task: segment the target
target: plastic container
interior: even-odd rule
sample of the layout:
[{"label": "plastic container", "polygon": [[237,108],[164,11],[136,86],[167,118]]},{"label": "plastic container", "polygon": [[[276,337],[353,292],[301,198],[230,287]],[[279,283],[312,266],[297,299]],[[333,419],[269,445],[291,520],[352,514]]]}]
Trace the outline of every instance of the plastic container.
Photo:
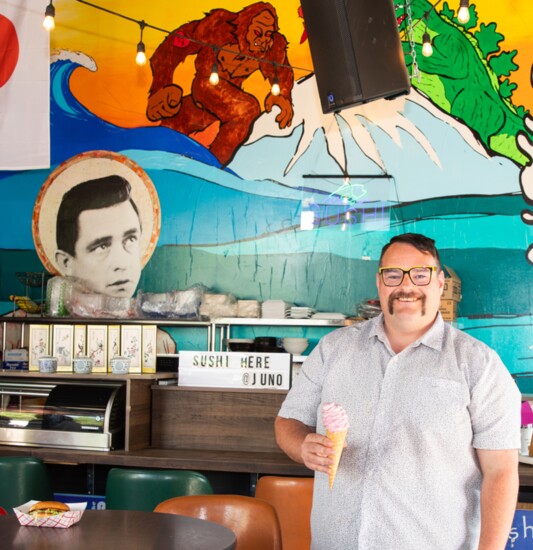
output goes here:
[{"label": "plastic container", "polygon": [[529,424],[526,426],[521,426],[521,447],[520,454],[524,456],[530,456],[530,447],[533,434],[533,424]]}]

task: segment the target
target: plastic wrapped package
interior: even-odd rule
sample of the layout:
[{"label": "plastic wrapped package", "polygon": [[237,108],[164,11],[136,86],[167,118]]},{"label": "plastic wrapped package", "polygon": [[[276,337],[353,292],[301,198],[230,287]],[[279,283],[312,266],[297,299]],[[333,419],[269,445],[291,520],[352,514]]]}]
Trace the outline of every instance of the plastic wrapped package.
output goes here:
[{"label": "plastic wrapped package", "polygon": [[238,310],[238,303],[235,297],[231,293],[221,294],[205,293],[200,308],[200,315],[211,318],[236,317]]},{"label": "plastic wrapped package", "polygon": [[50,316],[61,316],[70,315],[76,317],[109,318],[123,318],[134,317],[136,313],[132,300],[128,298],[118,298],[89,292],[77,279],[69,277],[55,277],[48,282],[47,289],[47,310]]},{"label": "plastic wrapped package", "polygon": [[48,280],[46,291],[46,311],[49,316],[55,317],[68,316],[69,312],[67,306],[74,283],[74,280],[68,277],[57,276]]},{"label": "plastic wrapped package", "polygon": [[204,290],[200,287],[193,287],[182,291],[178,290],[165,293],[146,293],[139,291],[137,298],[138,307],[142,315],[154,318],[185,319],[193,320],[199,318],[200,314],[199,310]]},{"label": "plastic wrapped package", "polygon": [[256,300],[237,300],[237,317],[246,318],[257,318],[261,317],[261,303]]},{"label": "plastic wrapped package", "polygon": [[134,305],[131,299],[111,297],[99,294],[79,292],[73,289],[68,300],[67,307],[71,315],[79,317],[110,318],[126,318],[135,317],[136,313]]},{"label": "plastic wrapped package", "polygon": [[359,316],[365,319],[369,319],[378,316],[381,312],[381,306],[379,300],[375,299],[369,299],[362,302],[358,305],[358,312]]}]

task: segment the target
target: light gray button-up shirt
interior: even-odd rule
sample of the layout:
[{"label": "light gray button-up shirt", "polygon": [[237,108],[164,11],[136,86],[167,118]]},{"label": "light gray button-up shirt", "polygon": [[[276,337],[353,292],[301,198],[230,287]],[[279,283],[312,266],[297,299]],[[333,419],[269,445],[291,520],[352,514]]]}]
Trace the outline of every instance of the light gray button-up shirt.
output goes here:
[{"label": "light gray button-up shirt", "polygon": [[280,416],[299,420],[325,434],[320,412],[323,403],[334,402],[343,405],[349,415],[350,429],[333,488],[329,489],[327,474],[316,473],[312,518],[312,550],[469,550],[477,548],[480,526],[480,490],[482,477],[475,449],[520,449],[520,392],[498,355],[483,343],[443,322],[439,314],[432,328],[420,339],[397,355],[392,351],[384,331],[382,316],[360,324],[336,330],[324,337],[306,361],[281,407]]}]

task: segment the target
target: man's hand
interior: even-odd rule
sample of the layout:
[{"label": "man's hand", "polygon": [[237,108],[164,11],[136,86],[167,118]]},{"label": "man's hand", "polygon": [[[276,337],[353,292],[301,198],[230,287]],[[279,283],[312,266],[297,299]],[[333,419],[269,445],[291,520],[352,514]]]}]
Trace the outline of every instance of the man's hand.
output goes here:
[{"label": "man's hand", "polygon": [[334,452],[332,448],[332,443],[326,436],[315,433],[310,433],[305,438],[302,444],[301,451],[302,460],[309,469],[322,472],[328,474],[331,466],[333,463],[331,456]]},{"label": "man's hand", "polygon": [[168,85],[153,93],[148,99],[146,115],[149,120],[154,122],[162,119],[171,117],[177,114],[181,107],[182,89],[176,85]]},{"label": "man's hand", "polygon": [[275,104],[280,108],[281,112],[277,115],[275,120],[279,125],[280,129],[291,126],[293,115],[293,108],[290,100],[285,97],[280,95],[276,96],[269,94],[265,100],[265,108],[266,112],[270,112]]},{"label": "man's hand", "polygon": [[296,420],[277,416],[275,423],[276,440],[280,448],[292,459],[303,464],[307,467],[312,470],[329,473],[329,469],[333,462],[331,456],[333,453],[332,443],[326,436],[315,433],[315,428],[304,424]]}]

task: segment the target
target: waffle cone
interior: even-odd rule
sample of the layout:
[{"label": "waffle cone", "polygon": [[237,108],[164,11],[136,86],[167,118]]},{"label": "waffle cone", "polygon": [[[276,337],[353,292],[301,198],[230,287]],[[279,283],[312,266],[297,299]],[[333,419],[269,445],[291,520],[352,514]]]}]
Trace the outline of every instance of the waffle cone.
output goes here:
[{"label": "waffle cone", "polygon": [[334,463],[331,465],[329,473],[329,484],[330,488],[332,488],[335,478],[340,460],[348,430],[334,432],[326,431],[326,435],[330,440],[333,444],[333,450],[336,452],[332,456]]}]

